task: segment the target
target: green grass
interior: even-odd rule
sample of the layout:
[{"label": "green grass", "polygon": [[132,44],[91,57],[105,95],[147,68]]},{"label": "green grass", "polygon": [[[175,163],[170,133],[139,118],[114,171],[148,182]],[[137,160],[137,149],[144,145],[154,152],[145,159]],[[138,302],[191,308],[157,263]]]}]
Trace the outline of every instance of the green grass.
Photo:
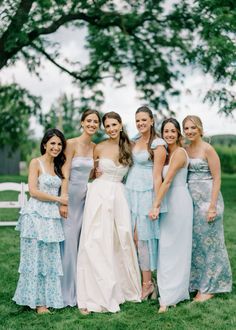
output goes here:
[{"label": "green grass", "polygon": [[[52,315],[37,315],[34,311],[27,308],[18,306],[11,300],[15,290],[18,277],[17,271],[19,260],[19,234],[15,231],[13,227],[0,228],[0,263],[1,267],[0,288],[0,329],[49,329],[68,330],[72,329],[79,330],[87,329],[96,330],[120,330],[132,329],[139,330],[147,329],[196,330],[203,330],[207,329],[222,330],[236,330],[236,285],[234,280],[233,293],[218,295],[213,299],[203,304],[198,304],[186,302],[180,304],[166,313],[161,315],[156,314],[158,305],[156,301],[149,301],[141,303],[126,303],[121,306],[121,312],[114,314],[93,314],[86,316],[82,316],[76,308],[67,308],[60,310],[54,310]],[[222,190],[225,202],[225,234],[227,246],[230,257],[233,272],[235,275],[236,269],[236,197],[235,193],[236,183],[236,176],[224,175],[222,182]],[[1,178],[0,181],[8,181]]]}]

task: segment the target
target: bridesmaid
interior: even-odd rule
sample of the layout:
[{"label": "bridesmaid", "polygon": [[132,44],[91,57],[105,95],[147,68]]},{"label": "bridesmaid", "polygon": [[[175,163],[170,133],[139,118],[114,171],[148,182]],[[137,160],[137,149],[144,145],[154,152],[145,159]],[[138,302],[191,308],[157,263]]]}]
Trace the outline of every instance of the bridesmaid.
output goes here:
[{"label": "bridesmaid", "polygon": [[30,196],[31,196],[26,206],[21,210],[21,214],[16,229],[20,231],[20,255],[19,278],[16,291],[13,300],[20,305],[25,305],[36,310],[38,314],[50,313],[48,307],[59,308],[63,308],[63,302],[61,288],[60,278],[63,274],[62,267],[59,242],[63,241],[64,237],[60,214],[59,213],[59,203],[67,204],[67,197],[58,196],[59,190],[63,176],[62,171],[62,167],[65,161],[64,151],[66,146],[66,142],[62,133],[56,129],[49,129],[45,134],[41,142],[40,150],[42,155],[40,157],[32,159],[30,163],[28,181]]},{"label": "bridesmaid", "polygon": [[95,145],[91,140],[92,136],[96,133],[100,125],[101,121],[99,114],[96,110],[87,110],[82,114],[81,121],[81,125],[83,129],[82,135],[78,137],[67,140],[66,156],[67,160],[63,169],[65,179],[62,184],[62,194],[64,195],[69,194],[68,210],[66,206],[61,206],[60,210],[62,216],[66,217],[68,216],[67,220],[63,222],[65,238],[65,241],[61,243],[61,251],[64,275],[61,280],[64,306],[74,306],[77,304],[76,293],[76,270],[77,256],[81,230],[83,213],[88,181],[90,173],[93,167],[93,152]]},{"label": "bridesmaid", "polygon": [[193,211],[192,200],[186,184],[188,171],[187,169],[189,160],[185,149],[181,147],[181,133],[179,124],[174,118],[170,118],[163,121],[161,129],[162,136],[168,145],[168,158],[163,170],[163,174],[164,180],[159,190],[150,213],[151,219],[155,219],[159,216],[161,202],[166,194],[168,208],[168,212],[160,215],[160,234],[158,251],[157,274],[158,287],[160,296],[159,300],[160,304],[159,313],[167,312],[169,306],[173,306],[179,302],[189,298],[189,283],[191,263],[192,233],[192,227]]},{"label": "bridesmaid", "polygon": [[[135,244],[137,248],[139,263],[142,273],[142,300],[146,299],[150,296],[156,294],[152,278],[151,271],[156,270],[157,250],[159,234],[159,225],[158,221],[150,221],[148,214],[152,206],[154,196],[158,191],[162,181],[162,170],[165,162],[166,156],[165,142],[157,136],[155,129],[154,118],[151,111],[148,107],[144,106],[137,109],[135,117],[136,119],[136,125],[139,132],[138,137],[134,142],[132,151],[134,163],[129,172],[126,183],[126,190],[131,213]],[[162,211],[166,211],[163,207]]]},{"label": "bridesmaid", "polygon": [[214,148],[202,140],[203,132],[203,127],[200,118],[196,116],[187,116],[183,121],[183,126],[184,132],[191,144],[186,148],[190,159],[188,182],[194,205],[193,235],[192,258],[192,263],[190,283],[190,291],[197,291],[194,301],[202,302],[212,298],[215,293],[230,292],[232,288],[232,277],[230,264],[224,240],[223,219],[224,204],[220,189],[220,160]]}]

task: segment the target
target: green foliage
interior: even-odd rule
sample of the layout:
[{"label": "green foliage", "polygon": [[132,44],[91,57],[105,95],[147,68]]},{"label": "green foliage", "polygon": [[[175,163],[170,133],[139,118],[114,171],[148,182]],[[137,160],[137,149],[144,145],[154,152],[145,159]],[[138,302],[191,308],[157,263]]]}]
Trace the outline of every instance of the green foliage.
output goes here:
[{"label": "green foliage", "polygon": [[[64,93],[52,106],[48,113],[41,116],[41,123],[45,130],[50,128],[55,127],[61,130],[64,134],[67,139],[81,135],[82,131],[81,124],[80,120],[81,120],[82,113],[86,110],[85,106],[81,105],[78,99],[77,99],[72,95],[69,96]],[[93,139],[96,143],[102,140],[104,133],[100,130],[94,137]],[[85,104],[87,104],[87,100],[85,98]]]},{"label": "green foliage", "polygon": [[[30,71],[38,74],[42,56],[71,76],[81,92],[81,101],[87,102],[86,107],[94,107],[89,102],[95,102],[96,108],[103,102],[102,81],[109,76],[118,86],[122,85],[127,70],[133,73],[136,86],[140,93],[140,97],[156,109],[159,116],[173,115],[168,103],[170,97],[179,93],[176,82],[181,82],[184,75],[184,66],[193,65],[200,68],[211,75],[217,84],[207,93],[206,97],[211,103],[219,102],[220,110],[228,115],[232,113],[235,108],[235,93],[228,86],[233,85],[236,79],[235,55],[236,51],[235,37],[236,25],[236,4],[234,0],[200,0],[192,1],[184,0],[176,1],[171,6],[168,0],[146,0],[126,1],[104,0],[90,1],[64,0],[18,1],[9,0],[1,3],[0,38],[0,68],[14,63],[19,59],[24,59]],[[84,46],[88,51],[88,63],[84,64],[79,61],[75,62],[62,58],[59,45],[53,42],[49,36],[57,31],[62,26],[66,28],[86,29],[88,35],[84,41]],[[87,98],[83,96],[88,89],[91,95]]]},{"label": "green foliage", "polygon": [[236,173],[236,146],[230,146],[232,147],[226,146],[216,145],[214,146],[220,158],[221,164],[221,168],[224,173]]},{"label": "green foliage", "polygon": [[30,138],[32,131],[31,133],[29,129],[31,116],[41,116],[41,110],[40,106],[41,98],[32,95],[25,89],[15,83],[10,85],[0,85],[0,128],[1,126],[0,134],[1,146],[10,145],[13,151],[19,148],[21,151],[24,160],[26,156],[29,152],[30,154],[30,149],[34,143],[33,139]]},{"label": "green foliage", "polygon": [[[201,330],[205,329],[224,330],[236,330],[236,319],[235,315],[236,303],[236,293],[235,278],[232,293],[228,294],[219,294],[213,299],[205,303],[195,303],[185,302],[180,304],[175,308],[171,308],[166,314],[157,314],[158,301],[149,301],[141,303],[126,303],[121,306],[121,311],[115,314],[107,313],[93,313],[87,316],[81,315],[76,307],[58,310],[54,310],[53,314],[40,316],[28,308],[16,305],[12,300],[18,277],[19,253],[19,234],[11,227],[6,228],[1,228],[0,253],[1,274],[0,291],[1,296],[0,303],[0,328],[8,330],[18,329],[31,330],[51,329],[64,330],[83,330],[87,329],[92,330],[131,330],[136,329],[159,330]],[[233,275],[236,273],[236,256],[235,252],[236,244],[236,198],[235,194],[236,182],[236,176],[230,175],[223,175],[222,182],[222,191],[225,203],[225,214],[224,221],[225,237],[231,263]]]}]

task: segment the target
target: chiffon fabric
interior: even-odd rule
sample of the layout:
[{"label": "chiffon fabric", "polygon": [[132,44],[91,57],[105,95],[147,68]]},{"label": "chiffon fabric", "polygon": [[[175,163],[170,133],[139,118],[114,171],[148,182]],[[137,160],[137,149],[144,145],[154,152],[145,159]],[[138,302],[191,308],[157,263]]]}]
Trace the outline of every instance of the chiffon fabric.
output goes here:
[{"label": "chiffon fabric", "polygon": [[102,174],[99,178],[95,179],[89,186],[87,194],[84,212],[84,216],[79,249],[77,268],[77,290],[78,308],[96,312],[118,312],[120,309],[119,305],[126,301],[134,301],[139,302],[141,295],[141,282],[136,252],[132,236],[131,222],[129,209],[125,196],[124,186],[121,182],[128,170],[128,168],[121,165],[116,165],[111,159],[105,158],[100,158],[99,164]]},{"label": "chiffon fabric", "polygon": [[[59,213],[58,202],[42,201],[31,197],[26,206],[21,212],[16,229],[20,231],[20,259],[19,272],[20,274],[15,294],[13,299],[17,304],[29,306],[34,309],[38,306],[43,306],[57,308],[62,308],[63,306],[60,277],[63,275],[59,243],[64,240],[61,218]],[[61,183],[61,179],[57,176],[53,176],[45,172],[43,164],[39,159],[42,172],[38,179],[38,187],[40,191],[53,195],[58,195],[59,190]]]},{"label": "chiffon fabric", "polygon": [[[174,305],[183,300],[189,299],[189,285],[191,262],[193,209],[192,200],[187,185],[187,175],[188,157],[186,153],[187,163],[186,167],[180,169],[176,174],[166,195],[168,208],[168,212],[160,215],[160,233],[157,264],[157,279],[160,298],[159,299],[160,305],[165,306],[169,306]],[[163,169],[163,177],[165,178],[169,168],[169,165],[165,165]],[[182,147],[182,151],[186,152]]]},{"label": "chiffon fabric", "polygon": [[[140,150],[142,151],[133,152],[133,158],[134,164],[129,170],[126,182],[126,195],[131,212],[132,226],[133,234],[135,229],[137,230],[138,240],[138,254],[139,264],[142,271],[156,270],[157,266],[157,257],[159,233],[159,220],[150,221],[148,214],[152,207],[154,196],[153,171],[153,162],[150,158],[150,153],[146,150]],[[152,141],[151,149],[155,149],[159,146],[166,146],[165,141],[159,138]],[[164,198],[161,208],[161,212],[166,212],[167,208],[166,203]]]},{"label": "chiffon fabric", "polygon": [[212,188],[212,177],[207,160],[199,158],[190,158],[188,181],[190,191],[194,205],[193,232],[192,261],[190,285],[190,290],[194,291],[198,290],[202,293],[215,293],[230,292],[232,289],[232,276],[230,264],[225,244],[224,237],[223,221],[224,203],[221,193],[219,193],[217,204],[217,215],[213,222],[207,222],[206,216],[210,204]]},{"label": "chiffon fabric", "polygon": [[77,263],[77,259],[83,215],[85,201],[89,176],[93,166],[93,157],[87,157],[77,156],[72,159],[68,191],[69,196],[68,217],[63,223],[63,227],[66,240],[61,243],[61,251],[63,270],[63,276],[61,280],[64,306],[74,306],[77,304],[76,293],[76,281]]}]

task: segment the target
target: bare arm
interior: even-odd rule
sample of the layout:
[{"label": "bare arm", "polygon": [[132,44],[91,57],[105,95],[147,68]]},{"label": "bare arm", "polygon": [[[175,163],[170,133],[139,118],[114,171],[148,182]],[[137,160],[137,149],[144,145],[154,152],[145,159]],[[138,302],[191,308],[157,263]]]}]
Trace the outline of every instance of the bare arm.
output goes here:
[{"label": "bare arm", "polygon": [[213,182],[211,196],[211,200],[207,216],[207,220],[210,221],[214,220],[215,217],[217,213],[216,208],[217,201],[220,190],[221,182],[221,175],[220,160],[218,155],[213,147],[209,145],[206,150],[206,156],[211,174],[212,174]]},{"label": "bare arm", "polygon": [[186,155],[184,151],[180,149],[179,149],[174,154],[169,167],[168,171],[164,180],[160,187],[153,204],[153,208],[149,215],[151,219],[155,219],[158,217],[161,203],[165,195],[170,187],[171,183],[173,180],[177,172],[182,168],[183,168],[186,162]]},{"label": "bare arm", "polygon": [[47,193],[43,192],[38,189],[38,178],[40,174],[39,163],[37,159],[33,159],[30,163],[29,170],[28,184],[29,188],[29,192],[31,196],[41,201],[47,201],[58,202],[62,204],[67,204],[67,199],[59,196],[51,195]]},{"label": "bare arm", "polygon": [[154,151],[154,161],[153,174],[154,188],[155,196],[157,196],[157,194],[162,183],[162,171],[165,163],[166,157],[166,150],[164,146],[158,146]]},{"label": "bare arm", "polygon": [[[64,178],[62,181],[61,190],[61,196],[66,197],[68,196],[68,187],[70,172],[72,159],[74,155],[74,143],[70,141],[68,141],[67,146],[65,152],[66,157],[66,161],[64,165],[63,166],[62,170]],[[61,205],[60,208],[60,213],[62,217],[67,218],[68,214],[68,206],[66,205]]]}]

